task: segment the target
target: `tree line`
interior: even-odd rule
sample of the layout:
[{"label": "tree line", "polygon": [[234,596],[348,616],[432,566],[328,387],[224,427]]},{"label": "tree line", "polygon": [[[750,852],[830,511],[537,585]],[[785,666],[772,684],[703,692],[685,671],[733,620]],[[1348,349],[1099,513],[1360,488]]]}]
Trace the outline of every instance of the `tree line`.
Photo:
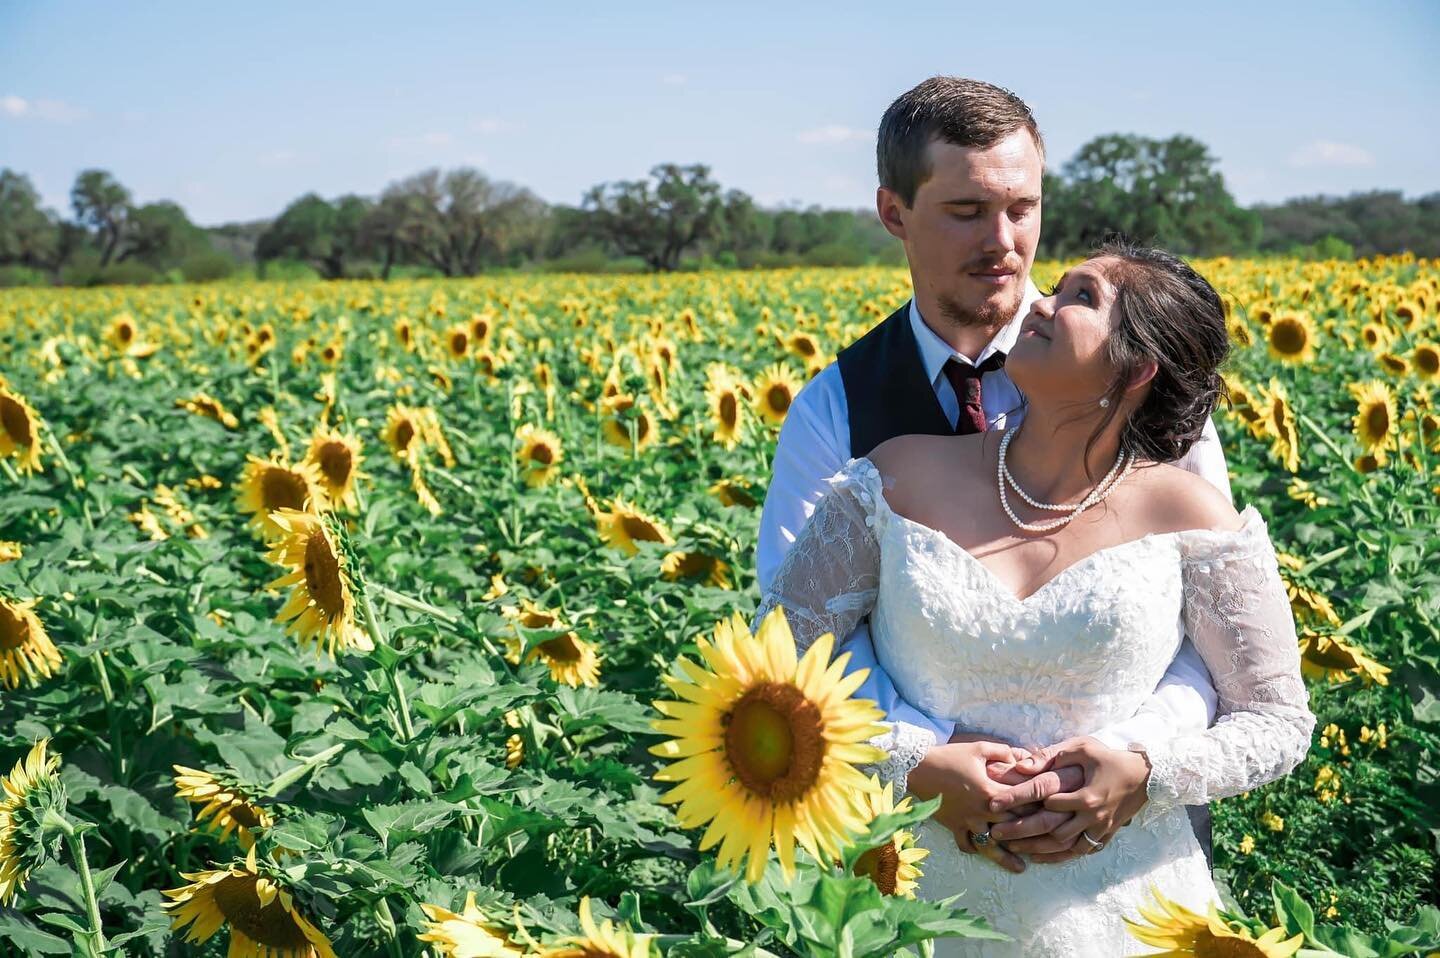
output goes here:
[{"label": "tree line", "polygon": [[[430,169],[388,185],[377,196],[305,194],[270,220],[201,228],[173,201],[136,204],[129,190],[103,169],[82,170],[71,189],[69,218],[44,207],[28,176],[0,168],[0,284],[53,283],[76,285],[222,278],[241,268],[260,275],[389,278],[395,275],[471,276],[488,270],[525,268],[582,271],[903,263],[903,252],[870,209],[764,208],[741,190],[722,188],[704,164],[663,163],[641,178],[596,184],[573,206],[548,203],[523,186],[490,178],[476,168]],[[1184,134],[1161,139],[1114,133],[1094,138],[1058,169],[1046,172],[1041,256],[1076,256],[1116,232],[1192,255],[1291,253],[1316,257],[1347,257],[1409,250],[1420,256],[1440,257],[1440,192],[1409,201],[1396,190],[1309,198],[1243,208],[1231,196],[1207,146]]]}]

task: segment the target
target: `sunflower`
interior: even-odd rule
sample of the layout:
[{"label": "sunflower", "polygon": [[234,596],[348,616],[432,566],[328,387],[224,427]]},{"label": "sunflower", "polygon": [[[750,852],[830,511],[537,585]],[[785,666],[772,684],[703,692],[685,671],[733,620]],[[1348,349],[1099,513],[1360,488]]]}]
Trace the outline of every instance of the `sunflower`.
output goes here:
[{"label": "sunflower", "polygon": [[462,360],[468,355],[471,337],[470,330],[464,325],[456,325],[446,333],[445,342],[447,352],[453,360]]},{"label": "sunflower", "polygon": [[1294,615],[1302,622],[1323,622],[1330,625],[1339,625],[1341,620],[1332,603],[1323,593],[1298,583],[1282,570],[1282,578]]},{"label": "sunflower", "polygon": [[763,421],[775,427],[782,424],[802,384],[789,367],[783,363],[776,363],[763,370],[755,380],[755,410]]},{"label": "sunflower", "polygon": [[516,455],[524,471],[524,479],[527,485],[532,488],[546,485],[554,477],[563,458],[563,448],[559,437],[551,431],[525,423],[516,432],[516,437],[522,444]]},{"label": "sunflower", "polygon": [[430,903],[421,903],[420,907],[426,917],[426,932],[417,936],[418,941],[434,942],[442,958],[503,958],[523,955],[522,951],[514,947],[505,933],[500,927],[490,923],[477,905],[475,891],[467,891],[465,903],[460,914]]},{"label": "sunflower", "polygon": [[30,687],[38,685],[40,680],[52,677],[61,666],[62,656],[49,637],[42,622],[33,610],[39,600],[13,601],[0,596],[0,679],[7,688],[15,689],[19,686],[22,675]]},{"label": "sunflower", "polygon": [[524,741],[521,735],[516,732],[508,736],[505,743],[505,755],[504,764],[509,769],[515,769],[523,762],[525,755]]},{"label": "sunflower", "polygon": [[40,470],[40,458],[42,422],[37,412],[22,395],[10,389],[0,380],[0,457],[14,457],[18,459],[18,470],[23,473],[32,473]]},{"label": "sunflower", "polygon": [[1368,657],[1360,647],[1337,635],[1328,635],[1309,629],[1302,629],[1299,641],[1302,674],[1315,679],[1326,678],[1333,682],[1340,682],[1357,675],[1367,684],[1388,685],[1388,674],[1391,669]]},{"label": "sunflower", "polygon": [[1416,373],[1423,379],[1429,381],[1435,381],[1440,380],[1440,345],[1426,342],[1416,345],[1411,356]]},{"label": "sunflower", "polygon": [[[917,880],[923,875],[916,863],[928,856],[930,851],[916,846],[913,834],[905,830],[897,830],[888,842],[864,852],[854,864],[854,874],[872,879],[882,894],[910,898],[916,898]],[[881,815],[908,812],[911,807],[911,799],[907,796],[898,805],[893,801],[893,783],[886,782],[882,790],[878,777],[871,775],[870,781],[874,791],[865,795],[864,800],[872,820]]]},{"label": "sunflower", "polygon": [[1221,377],[1226,387],[1225,392],[1229,412],[1253,430],[1261,418],[1261,414],[1257,406],[1257,400],[1253,397],[1249,388],[1239,377],[1229,373],[1222,373]]},{"label": "sunflower", "polygon": [[1310,510],[1330,505],[1331,501],[1326,497],[1316,492],[1309,482],[1298,477],[1291,479],[1287,487],[1287,496],[1293,500],[1304,503]]},{"label": "sunflower", "polygon": [[1154,953],[1158,956],[1226,956],[1230,958],[1289,958],[1297,952],[1303,943],[1304,935],[1300,933],[1286,940],[1284,928],[1272,928],[1256,939],[1247,930],[1236,931],[1221,917],[1213,902],[1206,917],[1164,897],[1153,884],[1150,890],[1159,908],[1137,907],[1145,923],[1124,919],[1126,926],[1134,937],[1148,945],[1166,950]]},{"label": "sunflower", "polygon": [[120,313],[112,321],[107,330],[105,338],[118,353],[125,356],[141,358],[151,355],[159,349],[158,344],[140,342],[138,325],[133,317],[128,313]]},{"label": "sunflower", "polygon": [[17,541],[5,540],[0,540],[0,563],[20,560],[23,556],[23,548],[21,543]]},{"label": "sunflower", "polygon": [[172,900],[161,905],[172,917],[171,930],[177,930],[188,924],[185,942],[205,942],[227,923],[231,933],[228,955],[238,958],[337,958],[327,935],[318,930],[295,904],[291,892],[267,872],[260,872],[255,845],[251,847],[242,866],[180,874],[192,884],[161,892]]},{"label": "sunflower", "polygon": [[1299,463],[1299,445],[1295,422],[1287,391],[1277,378],[1271,377],[1268,386],[1260,388],[1256,408],[1260,416],[1251,426],[1252,432],[1259,438],[1269,438],[1271,442],[1271,453],[1291,473],[1297,472]]},{"label": "sunflower", "polygon": [[1363,383],[1351,383],[1348,388],[1357,403],[1357,412],[1353,420],[1354,433],[1364,451],[1375,456],[1382,465],[1384,452],[1397,448],[1397,413],[1394,395],[1389,386],[1380,380],[1371,380]]},{"label": "sunflower", "polygon": [[372,639],[356,622],[355,586],[345,552],[338,547],[323,517],[295,509],[280,509],[270,515],[281,534],[267,557],[274,563],[288,567],[290,571],[268,584],[270,588],[295,587],[276,618],[276,622],[289,622],[286,632],[297,636],[302,645],[315,641],[317,660],[323,647],[333,660],[336,645],[343,651],[352,648],[368,651],[373,649]]},{"label": "sunflower", "polygon": [[198,392],[193,397],[186,399],[176,399],[175,405],[197,415],[212,419],[222,424],[225,428],[233,430],[239,428],[239,420],[225,408],[219,400],[204,392]]},{"label": "sunflower", "polygon": [[719,558],[700,552],[681,551],[677,550],[669,553],[663,557],[661,565],[661,576],[667,581],[675,582],[685,580],[704,579],[708,584],[718,588],[729,589],[731,585],[729,564]]},{"label": "sunflower", "polygon": [[660,520],[645,513],[623,499],[618,498],[613,501],[610,511],[596,513],[599,535],[605,544],[631,556],[638,554],[640,549],[636,542],[657,542],[667,545],[674,545],[674,540],[666,526]]},{"label": "sunflower", "polygon": [[623,925],[616,928],[608,918],[597,927],[592,915],[589,896],[583,896],[578,909],[583,935],[563,938],[554,945],[542,948],[537,954],[542,958],[649,958],[652,949],[651,942],[653,936],[646,934],[636,935]]},{"label": "sunflower", "polygon": [[1367,348],[1376,352],[1384,350],[1394,338],[1394,334],[1383,324],[1375,322],[1367,322],[1361,327],[1360,336]]},{"label": "sunflower", "polygon": [[1314,357],[1317,332],[1313,321],[1307,313],[1295,312],[1278,315],[1271,322],[1266,331],[1268,350],[1271,357],[1286,363],[1309,363]]},{"label": "sunflower", "polygon": [[410,320],[403,317],[396,321],[393,327],[393,332],[396,340],[402,348],[408,352],[413,351],[414,347],[414,327]]},{"label": "sunflower", "polygon": [[254,837],[249,829],[255,827],[268,827],[275,821],[268,811],[250,799],[242,789],[211,772],[174,764],[176,796],[202,807],[196,814],[196,824],[203,823],[209,817],[208,830],[218,831],[218,840],[225,841],[233,831],[241,847],[248,850],[254,845]]},{"label": "sunflower", "polygon": [[386,424],[383,431],[383,440],[397,458],[409,459],[415,456],[423,443],[422,426],[417,410],[411,407],[397,404],[390,407],[387,411]]},{"label": "sunflower", "polygon": [[637,404],[634,396],[622,393],[608,398],[602,404],[606,414],[602,426],[603,436],[609,444],[628,450],[632,446],[630,421],[634,421],[634,450],[639,451],[658,441],[658,428],[652,415],[645,405]]},{"label": "sunflower", "polygon": [[[554,681],[573,687],[599,685],[599,657],[596,646],[582,639],[571,629],[561,634],[535,643],[525,652],[523,661],[544,660]],[[519,629],[552,630],[567,630],[557,613],[544,609],[527,599],[522,599],[520,608],[507,607],[501,613],[511,620],[515,635],[506,637],[507,657],[513,663],[520,663],[524,640]]]},{"label": "sunflower", "polygon": [[748,853],[747,879],[754,882],[763,874],[773,840],[785,875],[793,877],[795,842],[821,860],[839,858],[848,832],[860,830],[870,818],[862,794],[872,790],[872,783],[854,764],[883,761],[884,751],[864,743],[884,728],[874,723],[884,715],[870,701],[848,699],[866,677],[868,669],[845,675],[849,652],[830,661],[834,638],[823,634],[798,662],[792,634],[782,609],[777,606],[763,620],[753,637],[739,613],[716,626],[713,645],[702,636],[696,642],[709,670],[681,656],[678,675],[665,675],[664,682],[681,700],[657,700],[653,706],[667,718],[651,721],[655,731],[675,737],[650,748],[651,753],[676,761],[655,774],[656,780],[677,783],[660,801],[680,804],[676,813],[680,826],[691,829],[709,823],[698,847],[703,851],[720,842],[716,865],[737,871]]},{"label": "sunflower", "polygon": [[358,508],[359,502],[355,487],[360,464],[363,459],[361,440],[356,436],[342,433],[332,428],[320,426],[313,433],[305,461],[315,467],[330,503],[335,507]]},{"label": "sunflower", "polygon": [[730,478],[721,480],[708,487],[707,492],[712,495],[726,507],[732,507],[755,508],[759,503],[750,492],[750,483],[746,480],[739,478]]},{"label": "sunflower", "polygon": [[1377,361],[1385,372],[1394,377],[1402,377],[1409,373],[1409,362],[1403,356],[1387,351],[1377,356]]},{"label": "sunflower", "polygon": [[270,539],[283,534],[285,530],[273,520],[272,512],[283,509],[314,512],[329,506],[319,470],[313,464],[305,462],[292,466],[274,458],[267,460],[250,455],[241,479],[238,506],[242,512],[251,513],[249,525],[260,532],[264,538]]},{"label": "sunflower", "polygon": [[58,775],[60,756],[47,753],[49,738],[42,738],[34,743],[25,758],[17,761],[9,776],[0,776],[0,905],[7,905],[24,886],[32,869],[53,857],[52,847],[43,840],[41,823],[46,809],[52,808],[63,812],[65,805],[65,788]]},{"label": "sunflower", "polygon": [[737,377],[722,364],[716,363],[708,369],[705,395],[713,426],[713,438],[727,449],[733,449],[741,440],[744,406],[739,390],[740,383]]}]

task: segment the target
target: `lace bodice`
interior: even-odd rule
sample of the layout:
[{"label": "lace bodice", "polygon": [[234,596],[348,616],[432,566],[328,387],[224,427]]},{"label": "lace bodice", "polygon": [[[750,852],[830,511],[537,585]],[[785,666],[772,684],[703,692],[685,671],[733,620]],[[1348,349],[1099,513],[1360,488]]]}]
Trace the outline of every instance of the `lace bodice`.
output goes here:
[{"label": "lace bodice", "polygon": [[[1233,531],[1193,530],[1152,535],[1100,550],[1068,568],[1021,601],[976,558],[940,532],[890,510],[877,467],[868,458],[855,458],[827,482],[831,485],[787,554],[754,620],[781,604],[801,650],[827,631],[843,639],[868,613],[877,657],[907,702],[934,716],[1017,744],[1048,745],[1132,715],[1154,689],[1187,632],[1214,678],[1219,696],[1218,721],[1204,732],[1130,744],[1150,755],[1149,808],[1201,803],[1253,789],[1290,771],[1305,757],[1314,723],[1300,672],[1293,620],[1264,522],[1252,506],[1243,512],[1243,528]],[[879,743],[891,756],[879,771],[902,789],[906,775],[933,742],[931,734],[894,722]]]}]

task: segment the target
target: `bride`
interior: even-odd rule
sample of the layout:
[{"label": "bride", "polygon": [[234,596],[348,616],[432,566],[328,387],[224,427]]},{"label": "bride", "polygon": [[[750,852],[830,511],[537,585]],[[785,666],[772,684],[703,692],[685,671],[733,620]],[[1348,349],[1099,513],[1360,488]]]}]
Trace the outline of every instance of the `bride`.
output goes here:
[{"label": "bride", "polygon": [[[1050,838],[1088,852],[1042,868],[1010,870],[956,845],[1002,845],[989,829],[1016,831],[1016,815],[990,805],[994,793],[946,794],[941,810],[920,828],[919,843],[931,850],[919,888],[922,898],[953,896],[1014,942],[940,942],[939,955],[1108,956],[1148,953],[1122,923],[1149,902],[1149,889],[1202,913],[1218,896],[1184,808],[1250,790],[1286,774],[1305,757],[1314,723],[1300,672],[1293,620],[1264,521],[1252,505],[1238,514],[1210,483],[1172,465],[1197,440],[1220,394],[1219,368],[1229,348],[1222,304],[1211,285],[1181,260],[1160,250],[1113,243],[1067,273],[1051,294],[1033,304],[1005,366],[1029,404],[1022,425],[998,434],[896,437],[838,472],[767,588],[755,621],[780,605],[802,651],[826,631],[843,638],[868,614],[877,658],[909,705],[989,740],[947,746],[952,761],[985,767],[1035,744],[1075,739],[1137,713],[1188,633],[1214,678],[1219,697],[1218,721],[1204,732],[1130,742],[1124,757],[1145,780],[1145,804],[1126,822],[1112,820],[1098,803],[1065,791],[1045,799],[1045,810],[1074,813]],[[896,787],[927,797],[914,756],[897,751],[880,770]]]}]

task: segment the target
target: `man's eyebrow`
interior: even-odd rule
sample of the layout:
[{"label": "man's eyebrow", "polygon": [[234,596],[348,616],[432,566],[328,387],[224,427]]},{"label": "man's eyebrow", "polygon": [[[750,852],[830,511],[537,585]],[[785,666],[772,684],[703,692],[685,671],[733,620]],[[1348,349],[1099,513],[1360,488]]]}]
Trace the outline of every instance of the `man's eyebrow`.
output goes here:
[{"label": "man's eyebrow", "polygon": [[[960,197],[941,201],[939,205],[977,205],[982,206],[987,205],[990,200],[984,197]],[[1020,196],[1014,199],[1011,203],[1022,203],[1035,204],[1041,202],[1040,194]]]}]

